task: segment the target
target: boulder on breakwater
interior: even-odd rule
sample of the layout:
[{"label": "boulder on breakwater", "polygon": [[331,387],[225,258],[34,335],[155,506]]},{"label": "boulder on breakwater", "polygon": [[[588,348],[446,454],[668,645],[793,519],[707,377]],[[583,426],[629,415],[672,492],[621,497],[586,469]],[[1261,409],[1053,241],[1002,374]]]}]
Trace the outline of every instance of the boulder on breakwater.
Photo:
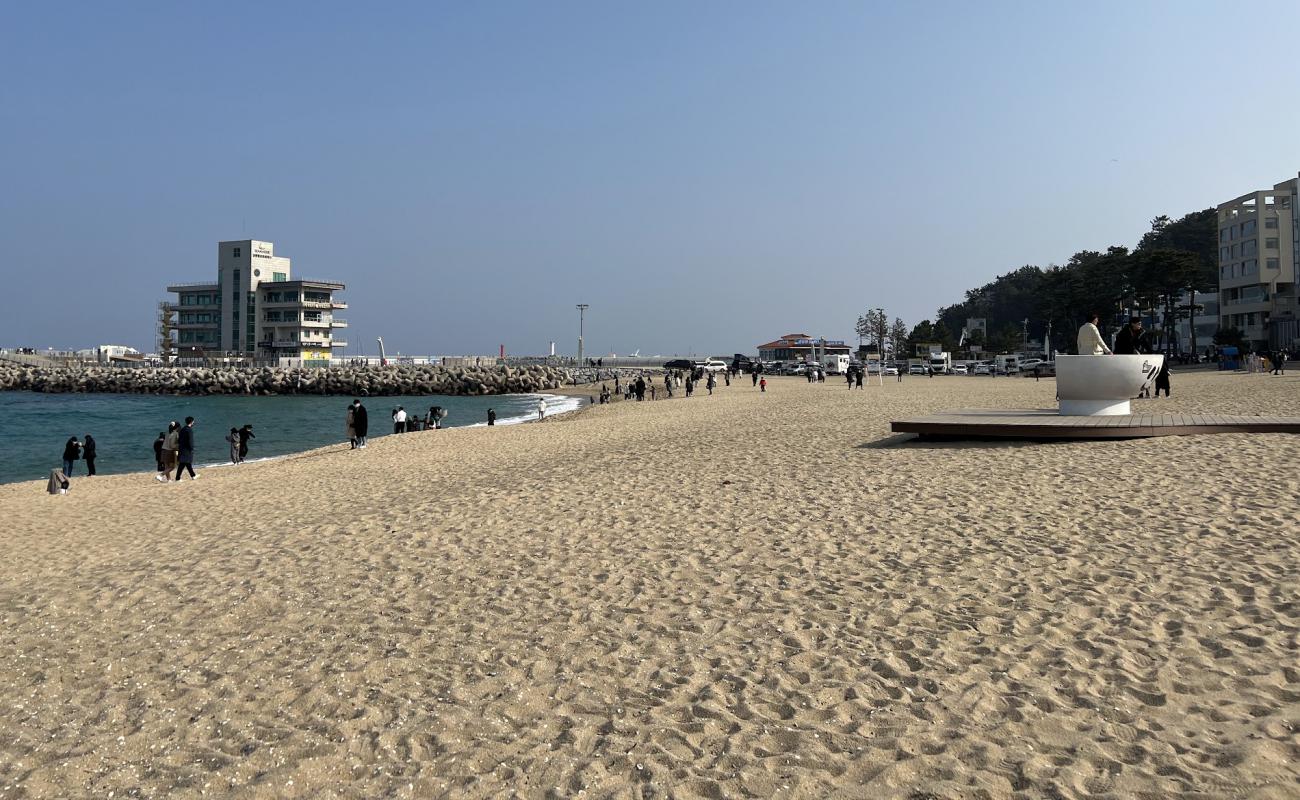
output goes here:
[{"label": "boulder on breakwater", "polygon": [[350,366],[326,368],[220,367],[119,368],[98,366],[52,368],[0,363],[0,390],[22,390],[52,393],[100,393],[202,395],[339,395],[362,396],[393,395],[489,395],[554,391],[575,383],[575,376],[567,369],[543,365],[528,366],[446,367],[431,365]]}]

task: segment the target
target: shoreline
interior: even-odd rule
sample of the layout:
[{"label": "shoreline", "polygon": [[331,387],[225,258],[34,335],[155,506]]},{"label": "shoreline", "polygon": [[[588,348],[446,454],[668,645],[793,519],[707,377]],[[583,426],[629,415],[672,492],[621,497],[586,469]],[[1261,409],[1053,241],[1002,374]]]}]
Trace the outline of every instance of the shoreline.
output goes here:
[{"label": "shoreline", "polygon": [[[545,398],[548,405],[545,419],[572,417],[580,413],[587,405],[586,398],[592,396],[568,392],[562,393],[545,392],[497,396],[515,398]],[[240,463],[247,464],[281,460],[330,448],[336,443],[330,442],[270,455],[251,457]],[[534,412],[497,418],[497,426],[508,427],[521,424],[538,422]],[[124,471],[101,472],[92,478],[99,480],[111,477],[133,475],[157,475],[154,471],[136,469]],[[226,459],[205,461],[194,465],[196,471],[241,466]],[[0,481],[0,487],[28,483],[35,485],[44,485],[48,480],[48,471],[43,476]],[[78,468],[72,478],[75,486],[82,485],[93,477],[85,474],[84,461],[78,461]],[[465,424],[446,426],[436,432],[443,433],[462,428],[488,427],[484,421]],[[222,443],[210,449],[219,452],[226,451],[226,445]],[[392,435],[405,435],[386,432],[377,437],[372,437],[372,441]],[[58,468],[58,463],[51,463],[47,469]],[[295,396],[290,396],[265,399],[291,399]],[[44,393],[35,392],[30,394],[43,397]],[[101,471],[105,459],[99,458]],[[381,430],[387,430],[387,425],[381,425]],[[347,444],[347,439],[339,439],[343,443]],[[410,433],[426,433],[422,430]],[[8,390],[22,392],[28,390]],[[133,398],[139,395],[126,395]],[[247,398],[251,400],[264,398]]]}]

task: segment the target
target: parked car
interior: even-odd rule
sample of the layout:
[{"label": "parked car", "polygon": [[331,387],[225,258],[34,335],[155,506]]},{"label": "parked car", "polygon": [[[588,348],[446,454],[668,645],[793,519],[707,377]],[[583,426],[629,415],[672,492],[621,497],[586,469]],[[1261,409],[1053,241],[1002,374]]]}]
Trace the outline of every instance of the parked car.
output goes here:
[{"label": "parked car", "polygon": [[884,367],[884,375],[891,376],[896,376],[900,373],[897,367],[892,365]]},{"label": "parked car", "polygon": [[694,362],[688,359],[674,359],[665,363],[664,370],[674,370],[693,371],[695,366]]},{"label": "parked car", "polygon": [[1034,367],[1034,374],[1038,377],[1056,377],[1056,365],[1054,361],[1043,361]]},{"label": "parked car", "polygon": [[915,364],[908,367],[908,375],[928,375],[928,369],[925,365]]},{"label": "parked car", "polygon": [[969,375],[968,368],[964,365],[954,365],[950,370],[950,374],[957,375]]},{"label": "parked car", "polygon": [[727,363],[721,359],[710,358],[695,363],[695,366],[709,372],[723,372],[727,371]]},{"label": "parked car", "polygon": [[1036,368],[1039,364],[1044,363],[1043,359],[1031,358],[1018,362],[1018,371],[1022,374],[1033,374]]},{"label": "parked car", "polygon": [[992,376],[994,373],[994,368],[992,364],[983,363],[974,365],[974,375],[985,375]]}]

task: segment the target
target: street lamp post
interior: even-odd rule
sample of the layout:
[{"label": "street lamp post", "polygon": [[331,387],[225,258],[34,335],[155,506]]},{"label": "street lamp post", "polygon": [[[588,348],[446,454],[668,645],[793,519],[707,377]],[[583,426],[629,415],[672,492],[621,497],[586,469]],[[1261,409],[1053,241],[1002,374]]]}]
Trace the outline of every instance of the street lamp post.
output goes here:
[{"label": "street lamp post", "polygon": [[589,304],[577,304],[576,307],[579,311],[580,315],[580,329],[578,341],[578,353],[577,355],[578,365],[581,366],[583,362],[584,342],[584,324],[585,310],[589,308]]}]

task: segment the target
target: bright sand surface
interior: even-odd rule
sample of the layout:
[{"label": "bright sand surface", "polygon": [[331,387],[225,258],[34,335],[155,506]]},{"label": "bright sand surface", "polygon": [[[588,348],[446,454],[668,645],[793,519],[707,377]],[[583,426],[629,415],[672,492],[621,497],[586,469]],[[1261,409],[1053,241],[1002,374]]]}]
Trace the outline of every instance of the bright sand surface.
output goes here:
[{"label": "bright sand surface", "polygon": [[[77,480],[69,496],[50,497],[34,482],[0,487],[4,556],[0,569],[0,797],[574,797],[1300,797],[1300,523],[1300,437],[1241,434],[1082,443],[900,443],[888,420],[955,407],[1051,407],[1052,380],[918,377],[858,391],[777,377],[763,396],[746,380],[709,397],[595,407],[572,418],[510,428],[452,430],[378,439],[361,453],[343,447],[203,473],[200,482],[165,486],[142,474]],[[1140,401],[1138,409],[1300,415],[1300,378],[1175,373],[1173,400]]]}]

